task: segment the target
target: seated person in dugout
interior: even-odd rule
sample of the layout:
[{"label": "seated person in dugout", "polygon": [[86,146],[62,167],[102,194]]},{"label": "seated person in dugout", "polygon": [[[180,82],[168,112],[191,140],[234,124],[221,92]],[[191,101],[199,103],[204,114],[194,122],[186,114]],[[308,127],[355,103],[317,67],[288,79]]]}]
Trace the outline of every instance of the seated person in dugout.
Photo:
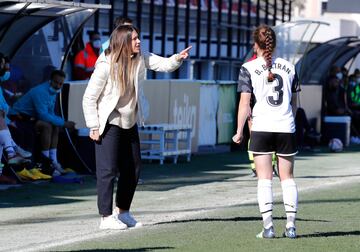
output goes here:
[{"label": "seated person in dugout", "polygon": [[[10,61],[6,62],[6,57],[0,52],[0,86],[1,84],[0,93],[0,160],[3,158],[8,165],[20,165],[31,162],[28,158],[32,157],[32,153],[24,150],[14,142],[8,127],[7,125],[8,119],[6,118],[9,108],[9,107],[3,95],[2,84],[10,78]],[[12,178],[3,174],[3,165],[4,164],[0,163],[0,184],[14,184],[17,182]]]},{"label": "seated person in dugout", "polygon": [[330,116],[351,116],[351,138],[353,143],[358,143],[358,137],[360,137],[360,133],[357,126],[359,123],[360,118],[359,114],[349,108],[348,104],[348,100],[346,87],[344,84],[344,78],[343,74],[340,70],[340,68],[336,66],[331,66],[329,77],[326,84],[325,97],[326,114]]},{"label": "seated person in dugout", "polygon": [[329,76],[327,80],[325,93],[326,105],[326,111],[327,115],[334,116],[339,115],[339,116],[348,114],[349,110],[347,104],[346,93],[343,78],[343,74],[340,70],[340,68],[334,65],[330,69]]},{"label": "seated person in dugout", "polygon": [[[18,164],[28,162],[24,159],[31,157],[32,155],[31,153],[24,150],[17,145],[13,140],[7,125],[7,120],[6,116],[9,110],[9,106],[6,101],[3,95],[3,91],[1,86],[0,91],[0,147],[1,151],[0,152],[1,157],[4,149],[5,153],[5,158],[8,164]],[[9,64],[6,64],[5,56],[0,52],[0,82],[1,84],[6,81],[10,78],[10,73]]]},{"label": "seated person in dugout", "polygon": [[9,112],[9,117],[14,121],[17,128],[21,131],[26,130],[30,125],[35,129],[35,133],[40,135],[40,148],[43,156],[51,160],[53,169],[55,169],[53,175],[55,176],[65,172],[61,165],[57,159],[57,148],[59,132],[59,127],[69,128],[70,129],[74,128],[75,123],[71,121],[66,121],[61,117],[55,114],[55,105],[57,96],[61,91],[65,78],[65,73],[60,70],[55,70],[51,72],[50,80],[31,89],[15,103]]}]

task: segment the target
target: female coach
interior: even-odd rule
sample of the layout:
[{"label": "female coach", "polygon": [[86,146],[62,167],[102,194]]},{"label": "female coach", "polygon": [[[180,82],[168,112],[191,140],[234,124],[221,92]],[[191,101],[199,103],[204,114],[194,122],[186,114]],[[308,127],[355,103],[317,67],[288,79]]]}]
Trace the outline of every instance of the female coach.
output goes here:
[{"label": "female coach", "polygon": [[[97,191],[98,197],[98,209],[101,216],[100,229],[122,229],[141,226],[132,216],[129,211],[138,181],[141,163],[139,137],[136,122],[138,107],[139,81],[145,79],[145,68],[153,70],[166,72],[176,70],[188,56],[190,47],[169,58],[165,58],[149,53],[144,55],[140,51],[140,45],[139,34],[136,28],[130,25],[123,25],[118,27],[112,32],[109,48],[99,56],[93,73],[90,79],[83,98],[83,108],[86,124],[90,131],[90,138],[96,142],[95,152],[96,158]],[[119,172],[115,202],[117,211],[113,211],[113,187],[115,179]]]}]

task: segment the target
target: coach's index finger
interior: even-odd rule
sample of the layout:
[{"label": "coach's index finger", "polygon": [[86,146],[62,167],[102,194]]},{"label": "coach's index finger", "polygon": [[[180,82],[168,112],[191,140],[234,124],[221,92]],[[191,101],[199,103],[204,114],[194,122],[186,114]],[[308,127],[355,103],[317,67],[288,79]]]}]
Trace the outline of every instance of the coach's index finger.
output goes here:
[{"label": "coach's index finger", "polygon": [[182,53],[188,53],[192,47],[193,46],[190,46],[188,47],[181,52]]}]

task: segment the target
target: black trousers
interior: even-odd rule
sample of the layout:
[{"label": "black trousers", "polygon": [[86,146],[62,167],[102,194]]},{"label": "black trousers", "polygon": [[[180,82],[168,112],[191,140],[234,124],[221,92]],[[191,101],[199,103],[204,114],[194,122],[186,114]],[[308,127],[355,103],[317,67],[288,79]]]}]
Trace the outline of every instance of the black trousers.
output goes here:
[{"label": "black trousers", "polygon": [[98,207],[100,215],[107,216],[112,214],[113,204],[113,191],[115,178],[119,175],[116,194],[116,206],[124,210],[129,210],[135,191],[138,181],[141,166],[140,145],[137,125],[136,125],[129,129],[123,129],[117,126],[108,124],[105,129],[100,141],[96,143],[95,149],[96,159],[97,190],[98,198]]},{"label": "black trousers", "polygon": [[40,139],[40,143],[41,151],[43,151],[57,148],[59,135],[59,127],[47,122],[41,120],[37,120],[35,124],[35,130],[38,135],[39,133]]}]

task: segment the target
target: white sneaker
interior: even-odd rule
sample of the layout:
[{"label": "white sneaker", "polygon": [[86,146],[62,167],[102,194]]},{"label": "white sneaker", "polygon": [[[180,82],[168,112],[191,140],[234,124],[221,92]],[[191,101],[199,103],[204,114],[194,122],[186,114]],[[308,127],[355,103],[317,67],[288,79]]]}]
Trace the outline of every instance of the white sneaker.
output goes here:
[{"label": "white sneaker", "polygon": [[101,217],[101,220],[99,228],[102,229],[110,229],[119,230],[123,230],[127,228],[127,225],[122,222],[118,219],[116,215],[112,215],[105,217]]},{"label": "white sneaker", "polygon": [[356,144],[360,144],[360,138],[359,137],[355,137],[355,142]]},{"label": "white sneaker", "polygon": [[139,227],[143,226],[143,224],[139,222],[137,222],[129,212],[125,212],[117,215],[119,220],[127,225],[127,227]]},{"label": "white sneaker", "polygon": [[24,158],[30,158],[32,155],[32,153],[27,151],[23,149],[20,146],[16,145],[12,148],[14,148],[15,152],[19,155]]},{"label": "white sneaker", "polygon": [[57,170],[55,168],[52,174],[52,177],[61,176],[61,173]]},{"label": "white sneaker", "polygon": [[353,136],[351,136],[350,141],[352,143],[357,144],[357,138]]},{"label": "white sneaker", "polygon": [[53,168],[62,174],[66,173],[66,171],[62,168],[61,164],[57,162],[53,162],[52,164]]}]

